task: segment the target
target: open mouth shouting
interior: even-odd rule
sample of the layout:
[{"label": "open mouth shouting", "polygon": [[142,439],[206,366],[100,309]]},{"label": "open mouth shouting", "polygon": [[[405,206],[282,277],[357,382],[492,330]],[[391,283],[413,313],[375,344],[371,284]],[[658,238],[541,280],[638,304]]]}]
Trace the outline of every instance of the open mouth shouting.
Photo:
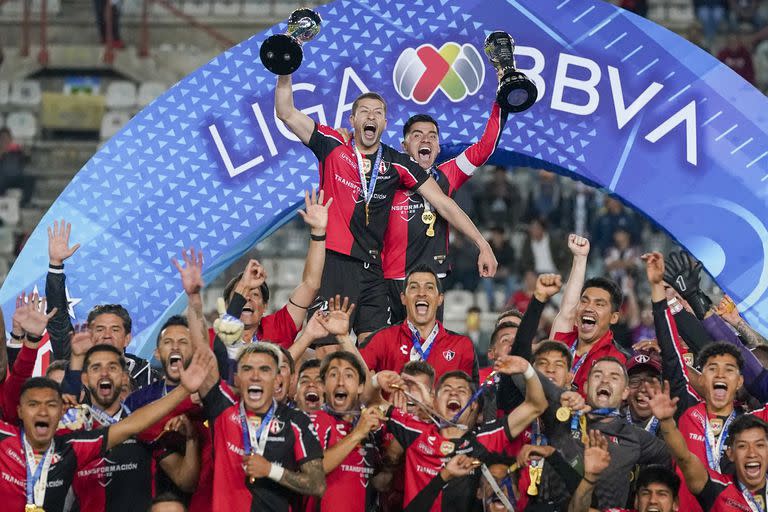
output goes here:
[{"label": "open mouth shouting", "polygon": [[507,509],[503,502],[494,494],[488,501],[490,510],[496,512],[496,511],[501,512],[505,512]]},{"label": "open mouth shouting", "polygon": [[304,399],[307,406],[313,409],[319,409],[320,405],[320,395],[315,391],[307,391],[304,396]]},{"label": "open mouth shouting", "polygon": [[44,439],[53,435],[53,431],[51,425],[49,421],[39,419],[34,421],[33,425],[33,429],[35,437],[39,439]]},{"label": "open mouth shouting", "polygon": [[592,335],[596,331],[597,321],[597,315],[593,312],[589,311],[585,311],[581,316],[579,320],[580,322],[579,326],[581,334]]},{"label": "open mouth shouting", "polygon": [[461,410],[462,406],[461,402],[457,399],[449,399],[449,400],[446,405],[446,408],[449,413],[453,415],[457,413]]},{"label": "open mouth shouting", "polygon": [[347,404],[348,399],[349,395],[348,391],[344,388],[338,388],[333,392],[332,399],[332,404],[335,409],[339,410],[343,410]]},{"label": "open mouth shouting", "polygon": [[433,151],[431,147],[427,145],[423,145],[418,148],[417,159],[416,157],[417,163],[421,166],[425,168],[430,167],[433,162],[432,157]]},{"label": "open mouth shouting", "polygon": [[660,512],[662,511],[661,507],[654,505],[653,505],[646,508],[646,512]]},{"label": "open mouth shouting", "polygon": [[177,372],[181,370],[183,358],[182,358],[181,354],[177,353],[171,353],[168,366],[170,370]]},{"label": "open mouth shouting", "polygon": [[362,136],[364,141],[366,145],[371,145],[375,143],[376,139],[377,127],[376,123],[370,122],[366,122],[363,126]]},{"label": "open mouth shouting", "polygon": [[257,402],[261,400],[263,396],[263,387],[256,385],[250,385],[247,390],[247,396],[249,400],[253,402]]},{"label": "open mouth shouting", "polygon": [[415,313],[420,316],[425,316],[428,314],[430,306],[428,301],[424,300],[417,300],[414,307],[415,309]]},{"label": "open mouth shouting", "polygon": [[762,466],[761,462],[757,461],[748,461],[744,466],[744,473],[747,478],[751,480],[760,480],[762,477]]},{"label": "open mouth shouting", "polygon": [[602,386],[597,389],[595,396],[595,400],[601,404],[601,405],[609,403],[612,397],[612,392],[609,386]]},{"label": "open mouth shouting", "polygon": [[728,392],[728,385],[725,381],[717,380],[713,382],[712,389],[712,397],[714,400],[722,402],[727,400]]},{"label": "open mouth shouting", "polygon": [[115,386],[111,379],[105,378],[98,382],[97,390],[98,396],[102,399],[110,399],[113,395]]}]

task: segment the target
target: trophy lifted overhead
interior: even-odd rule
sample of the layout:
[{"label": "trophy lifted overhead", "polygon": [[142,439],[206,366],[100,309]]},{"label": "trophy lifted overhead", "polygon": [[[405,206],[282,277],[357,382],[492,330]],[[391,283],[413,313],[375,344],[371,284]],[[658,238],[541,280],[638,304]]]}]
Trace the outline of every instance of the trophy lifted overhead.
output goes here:
[{"label": "trophy lifted overhead", "polygon": [[499,81],[499,86],[497,90],[497,101],[502,108],[508,111],[517,113],[528,109],[535,103],[538,93],[534,83],[523,73],[516,70],[514,55],[515,44],[511,36],[503,31],[493,31],[486,39],[484,45],[485,52],[492,64],[496,68]]},{"label": "trophy lifted overhead", "polygon": [[302,44],[311,40],[319,33],[322,20],[318,13],[310,9],[304,8],[293,11],[288,20],[288,28],[286,34],[275,34],[266,39],[260,49],[260,58],[264,66],[271,72],[278,75],[289,75],[293,73],[300,67],[303,57]]}]

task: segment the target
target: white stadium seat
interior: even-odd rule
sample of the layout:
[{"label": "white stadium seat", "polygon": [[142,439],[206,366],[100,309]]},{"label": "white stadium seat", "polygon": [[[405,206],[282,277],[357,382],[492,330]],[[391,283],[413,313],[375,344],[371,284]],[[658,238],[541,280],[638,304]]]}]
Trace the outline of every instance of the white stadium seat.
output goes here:
[{"label": "white stadium seat", "polygon": [[193,16],[208,16],[211,11],[211,5],[209,0],[185,0],[183,6],[183,11],[187,14]]},{"label": "white stadium seat", "polygon": [[108,85],[106,92],[106,107],[110,109],[129,109],[134,108],[137,104],[137,87],[133,82],[121,80],[112,82]]},{"label": "white stadium seat", "polygon": [[37,120],[34,114],[30,112],[11,112],[6,119],[6,126],[11,132],[16,139],[28,140],[34,138],[37,134]]},{"label": "white stadium seat", "polygon": [[106,140],[112,137],[130,121],[131,117],[128,112],[120,111],[109,111],[103,116],[100,131],[100,136],[101,140]]},{"label": "white stadium seat", "polygon": [[241,0],[214,0],[212,8],[212,12],[214,16],[225,16],[234,17],[240,15],[242,8]]},{"label": "white stadium seat", "polygon": [[32,80],[22,80],[13,82],[11,85],[10,95],[9,100],[12,105],[27,107],[36,107],[40,105],[42,98],[40,83]]},{"label": "white stadium seat", "polygon": [[138,105],[143,108],[151,103],[156,98],[165,92],[168,87],[164,84],[157,82],[144,82],[139,86],[138,95]]}]

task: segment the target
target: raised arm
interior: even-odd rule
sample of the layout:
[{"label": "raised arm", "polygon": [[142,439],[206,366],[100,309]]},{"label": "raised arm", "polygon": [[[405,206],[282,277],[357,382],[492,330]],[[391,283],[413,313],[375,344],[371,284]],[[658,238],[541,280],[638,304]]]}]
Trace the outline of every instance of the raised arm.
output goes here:
[{"label": "raised arm", "polygon": [[351,452],[367,439],[370,434],[379,428],[386,419],[378,407],[370,407],[363,411],[355,428],[346,436],[336,444],[325,449],[322,462],[324,473],[327,475],[337,468]]},{"label": "raised arm", "polygon": [[480,251],[478,258],[478,269],[481,277],[494,277],[498,264],[490,245],[470,219],[453,200],[442,192],[434,178],[430,177],[417,190],[449,224],[473,241]]},{"label": "raised arm", "polygon": [[290,75],[282,75],[277,77],[277,83],[275,91],[275,109],[278,119],[284,123],[292,133],[296,135],[302,143],[308,144],[314,128],[314,121],[306,114],[295,108],[293,98],[292,79]]},{"label": "raised arm", "polygon": [[326,230],[328,219],[328,209],[333,201],[333,197],[324,203],[324,193],[321,189],[318,195],[313,187],[310,197],[309,192],[305,192],[305,204],[306,210],[298,210],[299,214],[310,228],[310,241],[301,282],[294,290],[289,299],[287,309],[297,328],[301,328],[308,309],[316,297],[320,288],[325,258],[325,246]]},{"label": "raised arm", "polygon": [[203,311],[203,302],[201,293],[204,283],[202,275],[203,259],[203,253],[192,247],[188,250],[182,249],[183,267],[176,258],[171,259],[173,264],[179,272],[184,290],[188,298],[188,320],[191,339],[195,348],[210,348],[208,333]]},{"label": "raised arm", "polygon": [[726,294],[721,301],[717,308],[717,314],[735,329],[744,342],[748,347],[753,348],[759,345],[768,345],[768,341],[759,333],[752,328],[740,315],[733,300]]},{"label": "raised arm", "polygon": [[532,421],[542,414],[547,409],[548,403],[541,382],[536,372],[528,361],[514,356],[503,356],[495,360],[494,369],[500,373],[508,375],[521,374],[525,377],[526,391],[524,402],[507,415],[507,422],[511,436],[515,437],[528,427]]},{"label": "raised arm", "polygon": [[195,492],[200,474],[200,451],[197,439],[197,434],[192,424],[186,415],[182,415],[172,418],[165,426],[165,431],[177,431],[185,437],[185,446],[184,455],[173,453],[161,459],[159,465],[174,483],[183,491],[188,493]]},{"label": "raised arm", "polygon": [[559,312],[553,322],[550,337],[554,337],[555,333],[560,332],[571,332],[576,322],[576,309],[579,303],[583,286],[585,281],[587,263],[590,247],[589,241],[585,238],[571,233],[568,238],[568,247],[573,255],[572,267],[567,281],[565,285]]},{"label": "raised arm", "polygon": [[48,238],[49,270],[46,278],[45,293],[48,303],[49,311],[56,309],[56,313],[51,319],[47,327],[53,353],[55,359],[69,359],[70,351],[69,341],[73,328],[70,318],[66,292],[66,278],[64,272],[64,262],[74,254],[79,248],[81,244],[76,244],[70,247],[69,242],[71,231],[71,224],[62,219],[60,223],[55,221],[53,227],[48,227]]}]

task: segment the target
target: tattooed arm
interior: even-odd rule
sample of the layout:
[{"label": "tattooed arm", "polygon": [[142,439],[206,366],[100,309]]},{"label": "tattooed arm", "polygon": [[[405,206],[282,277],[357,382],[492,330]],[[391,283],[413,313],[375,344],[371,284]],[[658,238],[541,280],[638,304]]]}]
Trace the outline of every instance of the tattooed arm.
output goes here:
[{"label": "tattooed arm", "polygon": [[325,474],[323,468],[322,459],[314,459],[302,464],[299,471],[293,471],[285,470],[279,482],[280,484],[293,491],[300,494],[315,496],[320,496],[325,493],[326,487]]},{"label": "tattooed arm", "polygon": [[746,345],[753,348],[760,345],[768,345],[768,340],[750,326],[745,320],[740,318],[738,322],[733,326],[737,331],[739,335]]}]

